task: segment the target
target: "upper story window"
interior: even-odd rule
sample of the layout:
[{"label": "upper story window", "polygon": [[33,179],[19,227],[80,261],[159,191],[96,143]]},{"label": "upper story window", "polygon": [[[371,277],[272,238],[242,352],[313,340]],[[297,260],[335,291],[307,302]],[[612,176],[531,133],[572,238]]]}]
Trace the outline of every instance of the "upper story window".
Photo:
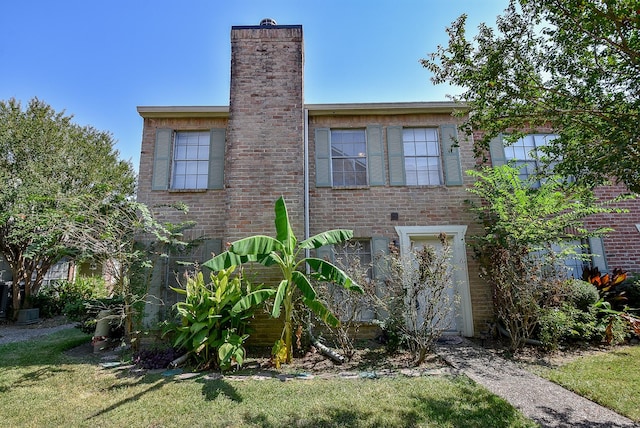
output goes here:
[{"label": "upper story window", "polygon": [[314,134],[315,177],[316,187],[347,188],[351,186],[381,186],[436,185],[459,186],[463,185],[463,177],[457,133],[457,126],[453,124],[443,124],[438,127],[421,127],[383,126],[379,124],[372,124],[363,129],[344,129],[316,128]]},{"label": "upper story window", "polygon": [[511,145],[504,148],[506,160],[514,160],[516,166],[520,171],[519,177],[524,181],[535,175],[541,171],[541,166],[540,159],[543,154],[540,149],[559,136],[552,134],[531,134],[519,139]]},{"label": "upper story window", "polygon": [[363,186],[367,186],[367,149],[365,129],[349,130],[331,130],[331,155],[332,177],[334,187]]},{"label": "upper story window", "polygon": [[171,189],[206,189],[208,184],[209,159],[210,139],[210,131],[203,132],[176,132],[175,136],[172,174],[171,185]]},{"label": "upper story window", "polygon": [[225,128],[215,128],[205,131],[178,131],[168,128],[158,128],[156,132],[156,138],[154,150],[152,182],[152,190],[189,190],[224,189]]},{"label": "upper story window", "polygon": [[441,158],[440,145],[438,139],[438,130],[435,128],[404,128],[402,132],[406,185],[441,185],[442,181]]}]

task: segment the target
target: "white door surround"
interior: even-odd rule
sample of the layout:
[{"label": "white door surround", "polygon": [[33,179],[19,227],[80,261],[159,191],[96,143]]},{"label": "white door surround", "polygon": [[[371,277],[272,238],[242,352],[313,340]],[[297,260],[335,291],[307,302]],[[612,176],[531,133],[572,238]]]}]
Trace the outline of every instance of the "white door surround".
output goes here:
[{"label": "white door surround", "polygon": [[455,286],[460,300],[458,317],[459,315],[460,322],[458,325],[460,335],[469,337],[473,336],[473,322],[466,253],[465,235],[467,229],[467,225],[444,225],[440,226],[398,226],[395,228],[400,240],[399,243],[401,253],[406,254],[411,248],[411,244],[413,240],[427,239],[433,239],[438,237],[441,233],[445,233],[448,237],[452,239],[452,262],[455,267],[453,274]]}]

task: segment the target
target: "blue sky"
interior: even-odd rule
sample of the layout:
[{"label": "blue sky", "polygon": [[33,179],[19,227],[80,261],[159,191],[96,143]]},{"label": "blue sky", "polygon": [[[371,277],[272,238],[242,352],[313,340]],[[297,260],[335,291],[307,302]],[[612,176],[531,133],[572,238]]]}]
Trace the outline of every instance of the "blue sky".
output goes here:
[{"label": "blue sky", "polygon": [[305,103],[322,103],[421,101],[445,100],[452,88],[431,85],[429,72],[419,64],[419,60],[448,40],[444,29],[463,12],[469,15],[469,31],[473,33],[480,21],[493,24],[509,0],[340,0],[307,1],[299,0],[109,0],[21,0],[3,1],[0,7],[0,100],[16,98],[26,105],[31,98],[38,97],[58,111],[73,115],[76,123],[112,132],[122,159],[130,160],[137,171],[142,133],[142,120],[136,111],[136,106],[228,105],[230,69],[230,30],[232,25],[257,25],[263,17],[272,17],[280,24],[302,24],[305,43]]}]

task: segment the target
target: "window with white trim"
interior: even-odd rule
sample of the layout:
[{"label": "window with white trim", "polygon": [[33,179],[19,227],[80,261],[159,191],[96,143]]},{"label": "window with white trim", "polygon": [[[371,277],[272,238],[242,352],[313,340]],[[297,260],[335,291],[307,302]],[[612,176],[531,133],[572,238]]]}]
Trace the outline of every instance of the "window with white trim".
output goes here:
[{"label": "window with white trim", "polygon": [[332,182],[334,187],[365,186],[368,184],[367,175],[367,154],[366,133],[364,129],[335,130],[331,129],[331,152]]},{"label": "window with white trim", "polygon": [[506,160],[515,160],[515,165],[520,171],[519,177],[524,181],[541,172],[542,165],[540,159],[543,155],[541,148],[545,146],[554,139],[559,137],[555,134],[529,134],[519,139],[512,144],[504,148],[504,151]]},{"label": "window with white trim", "polygon": [[372,279],[372,266],[371,241],[363,239],[353,239],[345,243],[334,247],[336,263],[344,270],[359,270],[362,272],[366,272],[367,278]]},{"label": "window with white trim", "polygon": [[209,163],[210,135],[209,131],[190,131],[186,132],[175,132],[171,185],[171,189],[206,189],[208,185]]},{"label": "window with white trim", "polygon": [[402,133],[406,185],[442,185],[442,175],[440,146],[438,138],[438,130],[435,128],[403,128]]}]

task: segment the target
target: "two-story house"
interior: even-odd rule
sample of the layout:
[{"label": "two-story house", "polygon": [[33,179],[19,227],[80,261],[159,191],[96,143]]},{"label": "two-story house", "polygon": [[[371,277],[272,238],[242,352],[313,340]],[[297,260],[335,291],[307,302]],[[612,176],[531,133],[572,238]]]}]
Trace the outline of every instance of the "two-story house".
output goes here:
[{"label": "two-story house", "polygon": [[[231,74],[229,106],[172,107],[154,106],[137,107],[144,123],[139,179],[138,200],[153,207],[182,201],[190,207],[188,215],[167,212],[166,220],[181,221],[188,218],[198,223],[190,232],[193,237],[204,235],[209,237],[196,259],[207,260],[212,252],[220,253],[224,243],[255,234],[273,235],[273,204],[281,194],[285,198],[296,235],[301,239],[334,228],[352,229],[363,250],[361,256],[369,260],[377,254],[387,252],[392,242],[405,252],[412,245],[435,244],[440,233],[445,232],[451,241],[459,305],[451,310],[455,321],[452,330],[466,336],[474,336],[492,316],[491,289],[479,278],[478,270],[465,239],[480,230],[464,202],[473,196],[466,190],[473,181],[463,172],[476,166],[471,140],[457,130],[461,120],[451,115],[459,106],[451,102],[336,104],[304,104],[304,59],[302,27],[297,25],[275,25],[267,23],[259,26],[237,26],[231,28]],[[150,292],[163,299],[166,306],[149,306],[147,315],[152,321],[176,301],[168,287],[174,280],[168,268],[165,275],[158,275]],[[500,155],[492,154],[502,159],[511,156],[500,147]],[[625,267],[640,270],[640,262],[636,262]],[[253,336],[268,333],[259,329]],[[264,343],[274,343],[270,337]]]}]

